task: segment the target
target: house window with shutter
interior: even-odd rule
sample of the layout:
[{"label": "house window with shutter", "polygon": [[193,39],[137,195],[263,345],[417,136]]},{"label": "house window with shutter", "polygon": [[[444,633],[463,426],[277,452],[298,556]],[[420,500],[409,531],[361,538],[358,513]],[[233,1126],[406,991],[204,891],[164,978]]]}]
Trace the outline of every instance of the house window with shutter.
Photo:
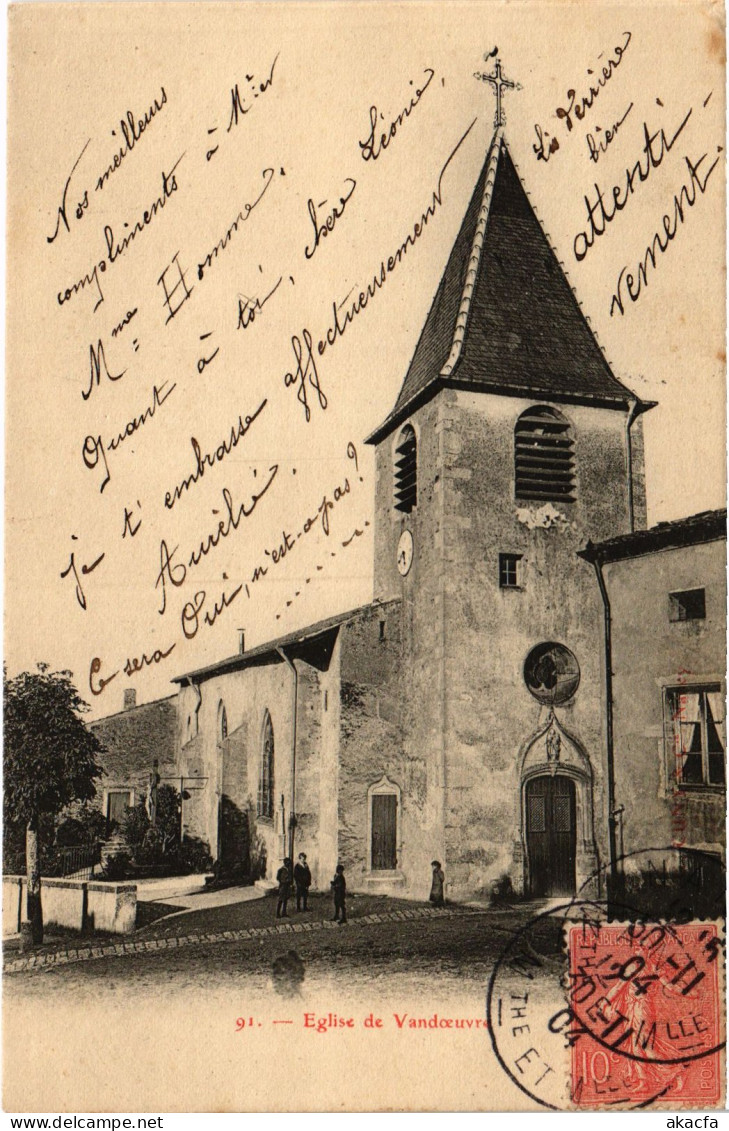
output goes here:
[{"label": "house window with shutter", "polygon": [[697,787],[725,787],[724,697],[719,684],[704,686],[683,686],[666,689],[664,712],[669,782],[687,790]]},{"label": "house window with shutter", "polygon": [[571,426],[564,416],[554,408],[538,406],[529,409],[520,416],[515,426],[515,495],[518,500],[574,502],[576,489],[575,472],[574,439]]}]

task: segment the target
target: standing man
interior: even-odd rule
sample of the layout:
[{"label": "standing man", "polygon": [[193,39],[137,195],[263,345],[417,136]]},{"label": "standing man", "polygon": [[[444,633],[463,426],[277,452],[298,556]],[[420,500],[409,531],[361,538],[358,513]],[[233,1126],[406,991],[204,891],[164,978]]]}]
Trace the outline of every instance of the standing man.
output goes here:
[{"label": "standing man", "polygon": [[282,867],[277,871],[276,879],[279,885],[276,918],[288,917],[287,910],[287,903],[291,890],[291,862],[289,858],[285,858]]},{"label": "standing man", "polygon": [[294,879],[296,890],[296,912],[307,911],[308,891],[311,885],[312,877],[307,861],[306,853],[299,853],[298,861],[294,869]]}]

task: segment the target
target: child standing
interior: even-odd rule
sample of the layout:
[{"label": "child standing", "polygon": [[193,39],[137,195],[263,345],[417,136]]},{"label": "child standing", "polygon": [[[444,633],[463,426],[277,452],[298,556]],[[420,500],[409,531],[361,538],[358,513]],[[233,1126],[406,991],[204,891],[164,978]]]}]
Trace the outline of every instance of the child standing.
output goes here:
[{"label": "child standing", "polygon": [[338,921],[342,924],[347,923],[345,902],[346,890],[346,883],[344,875],[344,868],[340,863],[336,868],[335,876],[331,882],[331,886],[334,897],[334,912],[333,921]]},{"label": "child standing", "polygon": [[279,885],[277,906],[276,913],[276,918],[288,917],[287,910],[287,904],[291,888],[291,860],[287,858],[283,860],[283,865],[277,872],[276,879]]}]

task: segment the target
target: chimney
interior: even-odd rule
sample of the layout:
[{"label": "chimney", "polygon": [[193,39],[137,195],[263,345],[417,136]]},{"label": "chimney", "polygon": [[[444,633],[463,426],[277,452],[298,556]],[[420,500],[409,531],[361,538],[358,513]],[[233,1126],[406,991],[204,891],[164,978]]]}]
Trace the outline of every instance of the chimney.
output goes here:
[{"label": "chimney", "polygon": [[245,629],[238,629],[239,647],[239,654],[243,656],[245,649]]},{"label": "chimney", "polygon": [[124,710],[130,710],[136,706],[136,690],[133,688],[124,689],[123,698],[123,706]]}]

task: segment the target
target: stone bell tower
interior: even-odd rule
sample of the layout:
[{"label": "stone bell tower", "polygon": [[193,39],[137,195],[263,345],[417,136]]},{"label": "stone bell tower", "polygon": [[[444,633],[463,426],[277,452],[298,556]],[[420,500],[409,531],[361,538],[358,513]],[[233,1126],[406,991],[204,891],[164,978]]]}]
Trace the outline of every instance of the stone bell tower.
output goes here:
[{"label": "stone bell tower", "polygon": [[[416,800],[402,791],[403,812],[419,823],[418,843],[427,842],[443,864],[452,895],[488,890],[499,880],[536,895],[569,894],[578,889],[606,856],[608,819],[601,692],[601,608],[593,577],[576,554],[585,545],[646,525],[641,414],[653,405],[641,401],[612,374],[527,196],[505,140],[502,95],[510,86],[497,59],[487,80],[498,94],[495,127],[487,155],[393,411],[367,441],[376,446],[375,597],[402,599],[402,702],[405,758],[422,765],[426,785]],[[422,869],[403,842],[402,870]]]}]

